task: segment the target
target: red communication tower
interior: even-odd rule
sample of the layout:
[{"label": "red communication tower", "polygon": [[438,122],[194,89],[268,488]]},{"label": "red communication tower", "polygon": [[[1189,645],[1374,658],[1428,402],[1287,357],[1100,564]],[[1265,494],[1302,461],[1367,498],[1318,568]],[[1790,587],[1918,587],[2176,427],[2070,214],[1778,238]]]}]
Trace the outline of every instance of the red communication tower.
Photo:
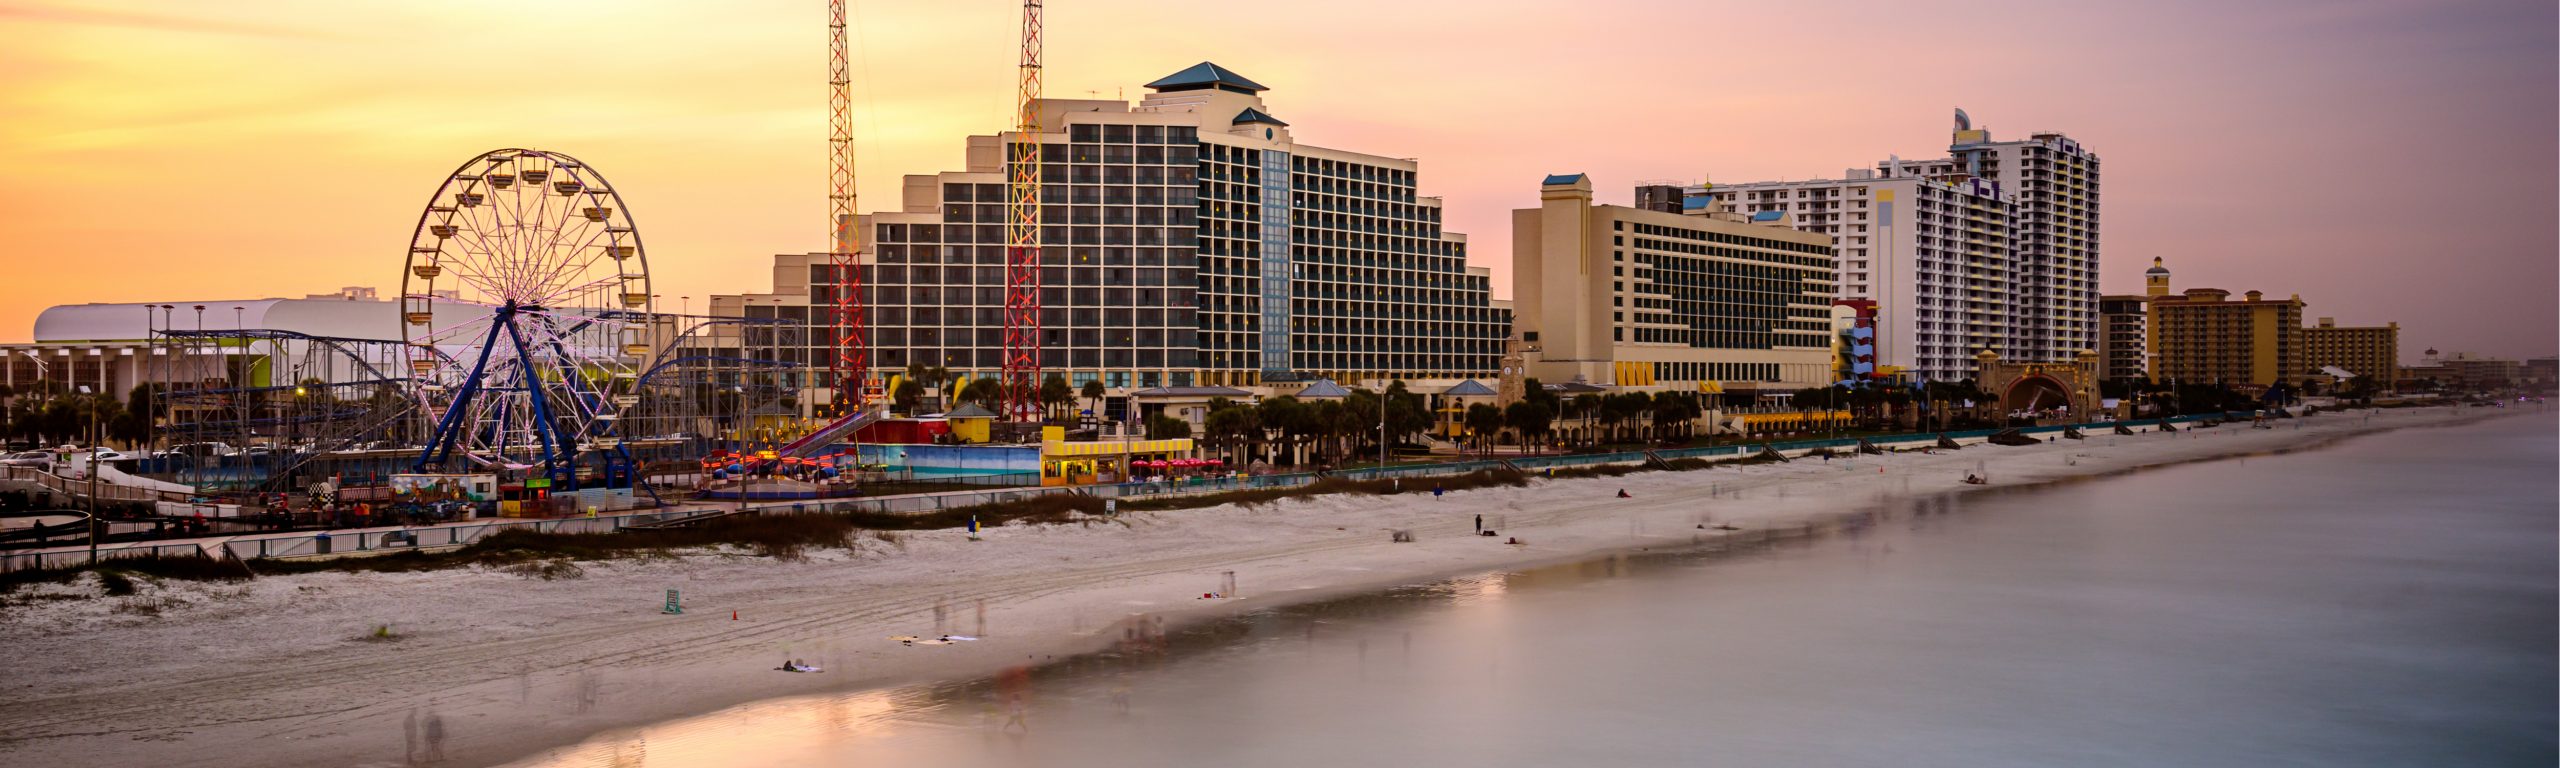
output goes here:
[{"label": "red communication tower", "polygon": [[828,323],[832,331],[835,355],[829,370],[835,394],[831,405],[838,415],[857,412],[864,402],[869,360],[864,331],[864,311],[856,206],[854,151],[850,113],[850,79],[845,0],[830,0],[830,219],[832,246],[829,257],[836,284]]},{"label": "red communication tower", "polygon": [[1005,323],[1005,350],[1002,365],[1004,416],[1010,420],[1037,421],[1042,410],[1038,389],[1041,382],[1041,289],[1039,232],[1040,204],[1040,122],[1037,103],[1041,96],[1042,0],[1024,0],[1023,9],[1022,44],[1020,57],[1017,126],[1011,141]]}]

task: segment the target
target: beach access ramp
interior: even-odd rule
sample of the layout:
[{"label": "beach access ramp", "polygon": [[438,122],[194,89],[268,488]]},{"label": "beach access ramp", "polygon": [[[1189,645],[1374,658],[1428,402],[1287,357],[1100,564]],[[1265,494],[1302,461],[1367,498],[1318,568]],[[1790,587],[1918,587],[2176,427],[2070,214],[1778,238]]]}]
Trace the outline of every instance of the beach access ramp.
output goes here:
[{"label": "beach access ramp", "polygon": [[806,435],[783,446],[778,452],[781,456],[788,457],[807,458],[823,451],[829,446],[849,436],[863,427],[881,420],[886,414],[885,408],[874,408],[854,412],[829,423]]}]

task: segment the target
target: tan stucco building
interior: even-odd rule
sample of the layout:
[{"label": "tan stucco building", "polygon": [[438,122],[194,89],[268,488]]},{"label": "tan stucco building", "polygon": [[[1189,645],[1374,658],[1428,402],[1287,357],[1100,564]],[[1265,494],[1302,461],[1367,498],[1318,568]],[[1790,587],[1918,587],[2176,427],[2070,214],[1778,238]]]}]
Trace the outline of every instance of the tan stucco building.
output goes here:
[{"label": "tan stucco building", "polygon": [[1620,387],[1699,391],[1790,390],[1830,383],[1834,366],[1831,308],[1838,274],[1830,235],[1751,223],[1736,217],[1704,217],[1593,203],[1593,185],[1586,175],[1548,176],[1540,190],[1540,207],[1513,211],[1514,329],[1528,349],[1522,355],[1527,374],[1548,382],[1579,381]]}]

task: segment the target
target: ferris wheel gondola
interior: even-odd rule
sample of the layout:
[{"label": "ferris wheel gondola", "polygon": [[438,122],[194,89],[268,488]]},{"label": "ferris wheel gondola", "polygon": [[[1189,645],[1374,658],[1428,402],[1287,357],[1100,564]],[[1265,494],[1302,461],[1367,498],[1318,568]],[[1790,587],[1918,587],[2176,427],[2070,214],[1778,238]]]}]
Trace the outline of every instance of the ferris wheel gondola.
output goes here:
[{"label": "ferris wheel gondola", "polygon": [[616,429],[636,377],[649,355],[653,302],[645,252],[626,205],[596,170],[561,153],[503,148],[466,161],[430,197],[409,246],[401,293],[405,345],[425,416],[433,419],[414,467],[421,472],[513,470],[548,479],[554,489],[574,489],[582,483],[581,467],[594,466],[607,486],[628,485],[631,461]]}]

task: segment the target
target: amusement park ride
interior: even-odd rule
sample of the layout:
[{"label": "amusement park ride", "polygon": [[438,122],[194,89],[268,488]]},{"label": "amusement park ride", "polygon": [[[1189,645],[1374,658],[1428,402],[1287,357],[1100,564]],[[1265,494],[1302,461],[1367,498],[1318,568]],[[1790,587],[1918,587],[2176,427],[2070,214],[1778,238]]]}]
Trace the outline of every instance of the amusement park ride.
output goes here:
[{"label": "amusement park ride", "polygon": [[[854,454],[820,457],[885,415],[880,383],[871,378],[857,202],[845,0],[829,0],[830,258],[836,290],[812,299],[812,323],[660,312],[640,232],[624,199],[597,168],[565,153],[523,148],[490,150],[465,161],[439,184],[417,219],[403,263],[398,339],[327,338],[283,331],[204,328],[205,306],[196,306],[196,329],[182,331],[175,306],[160,306],[169,322],[153,330],[157,358],[206,370],[163,370],[158,380],[174,382],[154,400],[167,456],[153,469],[205,489],[284,491],[329,477],[360,483],[406,477],[488,477],[545,495],[589,489],[645,489],[652,474],[736,471],[741,460],[835,469]],[[1039,176],[1041,0],[1024,1],[1016,121],[1010,154],[1005,353],[1000,377],[1007,419],[1037,419],[1040,361]],[[824,334],[833,350],[820,379],[781,350],[807,344],[799,333]],[[800,435],[803,383],[829,394],[814,408],[829,421]]]},{"label": "amusement park ride", "polygon": [[[444,181],[423,212],[411,243],[401,296],[408,365],[431,423],[413,471],[444,472],[463,468],[529,470],[558,490],[575,490],[589,477],[608,487],[629,487],[634,464],[618,424],[626,408],[638,404],[637,380],[650,349],[653,301],[641,238],[620,198],[598,171],[563,153],[503,148],[468,160]],[[460,311],[436,311],[439,303],[460,306]]]}]

